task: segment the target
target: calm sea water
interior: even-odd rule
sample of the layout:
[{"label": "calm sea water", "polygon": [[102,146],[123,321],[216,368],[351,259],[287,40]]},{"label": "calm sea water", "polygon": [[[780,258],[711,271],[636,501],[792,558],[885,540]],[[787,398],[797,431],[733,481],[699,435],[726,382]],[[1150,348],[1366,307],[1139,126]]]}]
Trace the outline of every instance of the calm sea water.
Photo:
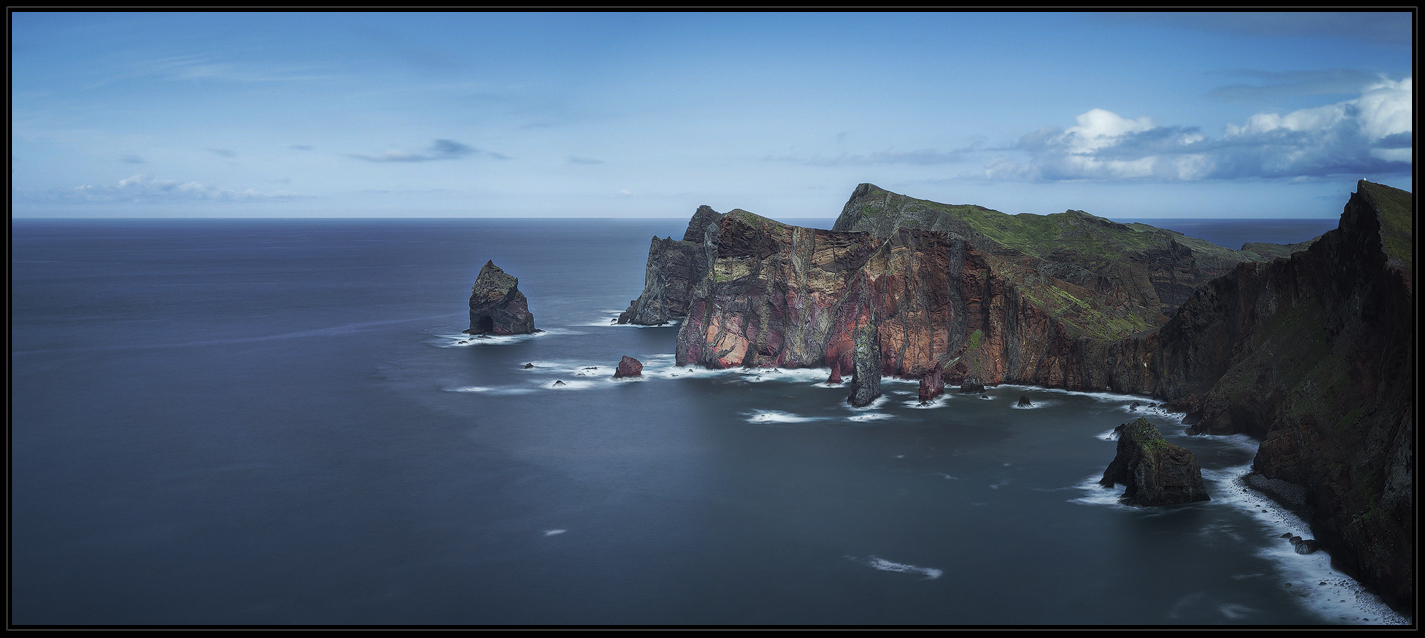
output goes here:
[{"label": "calm sea water", "polygon": [[[887,397],[865,410],[846,406],[846,389],[824,386],[825,371],[710,372],[672,366],[676,327],[639,328],[608,325],[641,289],[649,236],[680,236],[686,220],[128,221],[16,222],[12,226],[11,608],[15,624],[1229,624],[1379,623],[1400,621],[1331,567],[1326,555],[1297,556],[1280,533],[1310,534],[1301,522],[1240,488],[1255,445],[1243,437],[1185,437],[1175,416],[1150,412],[1147,418],[1200,459],[1213,501],[1166,508],[1126,508],[1094,483],[1114,456],[1111,428],[1134,418],[1133,397],[1002,386],[985,398],[955,395],[922,409],[911,382],[887,381]],[[518,277],[542,335],[484,340],[465,338],[469,287],[487,259]],[[609,379],[622,354],[645,362],[644,380]],[[1037,407],[1014,408],[1022,394]]]}]

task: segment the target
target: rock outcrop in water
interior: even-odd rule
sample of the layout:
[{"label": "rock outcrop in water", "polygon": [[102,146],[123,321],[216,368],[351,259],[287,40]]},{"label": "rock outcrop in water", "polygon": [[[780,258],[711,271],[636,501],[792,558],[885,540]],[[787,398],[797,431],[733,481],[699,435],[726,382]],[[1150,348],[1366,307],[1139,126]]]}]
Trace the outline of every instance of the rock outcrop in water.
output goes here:
[{"label": "rock outcrop in water", "polygon": [[[676,364],[712,367],[831,367],[832,378],[853,374],[851,402],[873,400],[881,374],[922,380],[939,365],[945,382],[976,392],[1000,382],[1153,395],[1187,414],[1199,432],[1249,434],[1263,440],[1254,468],[1265,477],[1298,485],[1306,495],[1316,541],[1397,609],[1413,600],[1413,197],[1407,192],[1362,181],[1336,229],[1311,242],[1289,246],[1248,244],[1238,252],[1141,224],[1119,224],[1075,210],[1055,215],[1007,215],[975,206],[947,206],[860,185],[831,231],[788,226],[738,209],[724,215],[701,207],[680,244],[654,242],[644,293],[619,320],[649,324],[685,316],[677,341]],[[858,352],[874,341],[878,357]]]},{"label": "rock outcrop in water", "polygon": [[1121,501],[1129,505],[1150,506],[1178,504],[1209,500],[1203,481],[1199,463],[1191,451],[1167,442],[1159,431],[1145,419],[1141,417],[1135,421],[1118,426],[1114,431],[1118,438],[1116,455],[1105,472],[1099,484],[1110,488],[1119,483],[1127,487]]},{"label": "rock outcrop in water", "polygon": [[921,403],[927,402],[943,394],[944,390],[943,367],[938,361],[935,366],[930,370],[925,372],[921,377],[918,392],[918,398]]},{"label": "rock outcrop in water", "polygon": [[492,334],[497,335],[529,334],[535,332],[533,316],[528,309],[526,297],[517,289],[518,279],[506,273],[488,260],[478,275],[470,296],[470,327],[463,332],[467,334],[478,335]]},{"label": "rock outcrop in water", "polygon": [[624,355],[619,363],[612,378],[617,378],[640,377],[643,367],[642,363],[637,359]]},{"label": "rock outcrop in water", "polygon": [[873,323],[868,322],[856,329],[854,337],[853,374],[850,384],[850,393],[847,400],[855,407],[862,407],[868,405],[881,395],[880,387],[882,363],[880,359],[881,350],[878,338],[879,332]]}]

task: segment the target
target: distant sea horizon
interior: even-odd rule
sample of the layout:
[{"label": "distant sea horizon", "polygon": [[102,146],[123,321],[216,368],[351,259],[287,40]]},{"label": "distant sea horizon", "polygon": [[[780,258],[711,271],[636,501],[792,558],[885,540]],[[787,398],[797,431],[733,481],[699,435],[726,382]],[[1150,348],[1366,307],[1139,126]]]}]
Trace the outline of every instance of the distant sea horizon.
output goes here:
[{"label": "distant sea horizon", "polygon": [[[1185,234],[1229,249],[1240,250],[1245,242],[1292,244],[1309,240],[1337,227],[1340,216],[1332,218],[1107,218],[1123,224],[1140,223]],[[28,224],[44,222],[65,223],[122,222],[201,222],[214,221],[249,222],[265,221],[274,222],[372,222],[485,220],[502,222],[533,221],[565,222],[570,221],[645,222],[685,222],[688,218],[673,216],[657,217],[512,217],[13,217],[10,222]],[[837,217],[770,217],[784,223],[812,228],[831,229]]]}]

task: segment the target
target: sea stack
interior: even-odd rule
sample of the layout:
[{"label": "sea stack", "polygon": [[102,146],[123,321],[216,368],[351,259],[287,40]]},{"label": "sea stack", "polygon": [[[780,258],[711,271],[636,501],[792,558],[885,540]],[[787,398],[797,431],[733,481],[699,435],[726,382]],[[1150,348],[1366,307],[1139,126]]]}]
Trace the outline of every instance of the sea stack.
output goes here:
[{"label": "sea stack", "polygon": [[475,335],[493,334],[498,335],[528,334],[536,332],[533,316],[528,309],[526,297],[517,289],[518,279],[506,273],[488,260],[477,276],[470,299],[470,327],[463,333]]},{"label": "sea stack", "polygon": [[1114,428],[1118,438],[1116,456],[1106,470],[1100,482],[1105,488],[1124,483],[1127,487],[1122,500],[1125,504],[1143,506],[1167,505],[1209,500],[1202,477],[1199,463],[1191,451],[1167,442],[1159,431],[1144,418]]},{"label": "sea stack", "polygon": [[926,372],[921,376],[918,394],[919,401],[923,403],[931,400],[943,394],[945,384],[943,378],[944,369],[942,364],[937,361],[934,367]]},{"label": "sea stack", "polygon": [[631,357],[623,355],[612,378],[640,377],[643,366],[640,361]]},{"label": "sea stack", "polygon": [[881,395],[880,386],[882,366],[881,351],[877,327],[872,323],[868,322],[856,330],[854,338],[853,373],[848,400],[854,407],[862,407],[868,405]]}]

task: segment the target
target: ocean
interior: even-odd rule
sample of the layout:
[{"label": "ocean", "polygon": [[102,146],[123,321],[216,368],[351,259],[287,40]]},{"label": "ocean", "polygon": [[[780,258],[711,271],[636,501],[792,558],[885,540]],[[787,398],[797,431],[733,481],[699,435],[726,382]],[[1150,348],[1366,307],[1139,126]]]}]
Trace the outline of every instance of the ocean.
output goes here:
[{"label": "ocean", "polygon": [[[886,396],[864,409],[849,408],[844,387],[827,387],[825,370],[712,371],[674,366],[675,327],[620,327],[610,322],[641,290],[650,236],[681,236],[686,220],[13,220],[11,249],[11,623],[23,625],[1316,625],[1405,623],[1318,554],[1297,555],[1282,533],[1311,536],[1305,523],[1241,486],[1256,447],[1247,437],[1186,437],[1179,416],[1131,404],[1152,398],[1010,386],[917,406],[915,382],[886,379]],[[1125,507],[1096,482],[1115,455],[1112,428],[1142,415],[1200,459],[1212,501],[1162,508]],[[467,336],[469,287],[487,259],[518,278],[541,334],[476,340]],[[1336,225],[1242,220],[1195,229],[1224,241],[1303,241]],[[623,354],[645,363],[643,379],[610,378]],[[831,220],[783,220],[829,228]]]}]

